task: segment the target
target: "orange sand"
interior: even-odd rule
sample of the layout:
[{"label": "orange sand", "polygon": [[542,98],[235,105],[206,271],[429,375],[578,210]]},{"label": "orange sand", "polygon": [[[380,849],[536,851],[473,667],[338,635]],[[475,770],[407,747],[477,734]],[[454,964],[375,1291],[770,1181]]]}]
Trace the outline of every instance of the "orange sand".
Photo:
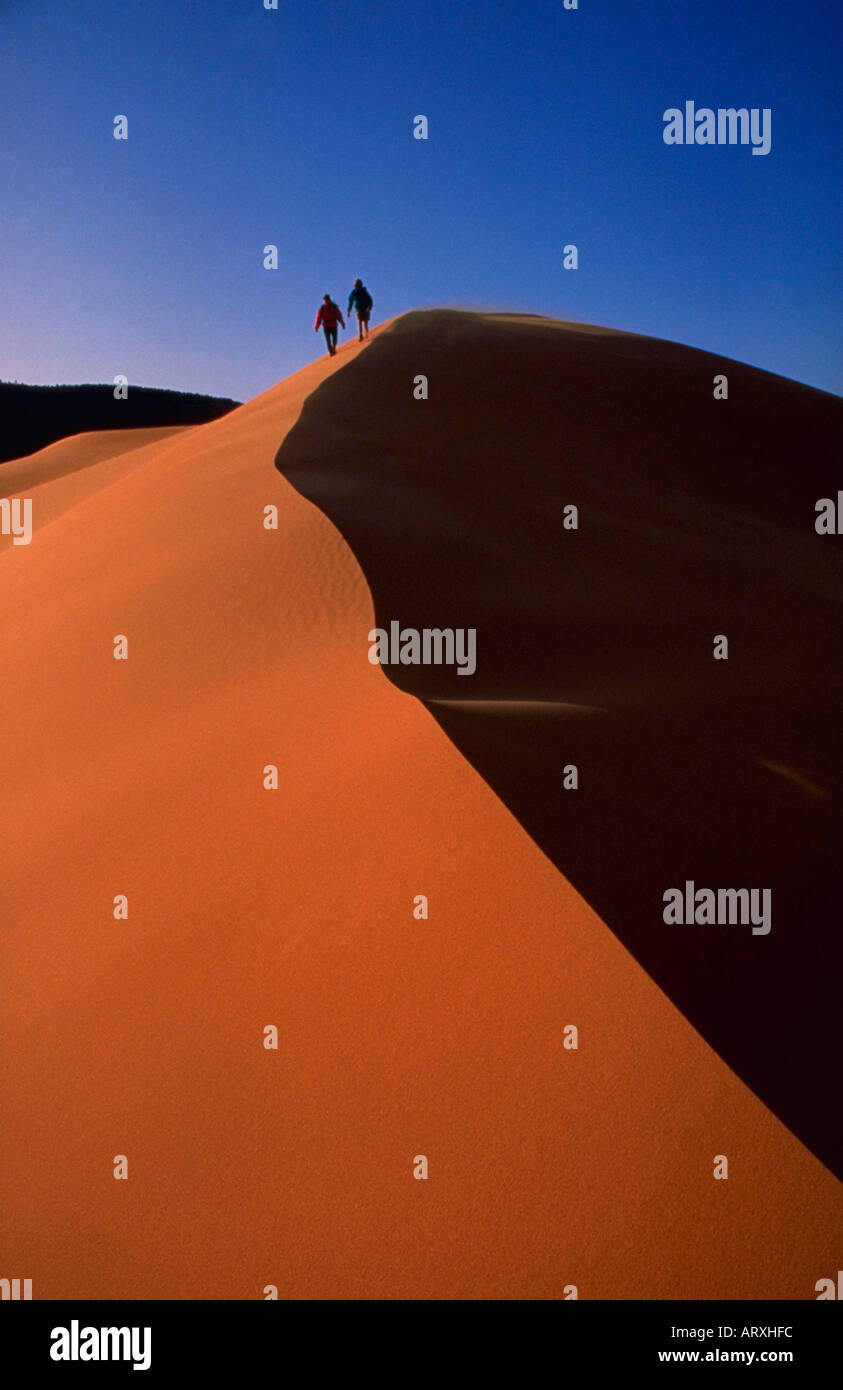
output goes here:
[{"label": "orange sand", "polygon": [[[272,460],[306,395],[359,351],[356,345],[313,365],[218,421],[154,440],[110,440],[120,452],[95,455],[90,435],[60,443],[64,473],[36,486],[33,543],[0,556],[3,880],[0,1168],[4,1190],[0,1253],[3,1275],[32,1277],[35,1298],[261,1298],[268,1283],[284,1298],[558,1298],[573,1283],[582,1298],[814,1298],[814,1281],[837,1270],[840,1185],[715,1056],[541,852],[417,702],[366,660],[373,605],[361,571],[330,522],[279,477]],[[579,1025],[580,1051],[562,1050],[562,1027]],[[713,1156],[729,1155],[729,1181],[712,1181]],[[413,896],[429,895],[430,920],[413,920]],[[112,920],[112,899],[128,894],[129,921]],[[129,637],[129,661],[112,660],[114,635]],[[262,529],[263,507],[279,506],[279,531]],[[279,1026],[279,1051],[262,1048],[264,1025]],[[266,763],[278,764],[280,790],[262,788]],[[128,1155],[129,1181],[112,1178],[116,1154]],[[416,1154],[428,1155],[429,1181],[412,1178]]]}]

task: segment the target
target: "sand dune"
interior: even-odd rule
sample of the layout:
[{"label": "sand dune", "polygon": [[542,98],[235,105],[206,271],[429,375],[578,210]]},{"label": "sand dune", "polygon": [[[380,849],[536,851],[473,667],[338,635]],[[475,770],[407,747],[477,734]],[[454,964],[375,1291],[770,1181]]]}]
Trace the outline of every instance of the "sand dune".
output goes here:
[{"label": "sand dune", "polygon": [[[282,1298],[558,1298],[573,1283],[583,1298],[814,1297],[814,1282],[836,1268],[840,1185],[718,1057],[545,855],[422,705],[366,660],[374,606],[364,574],[336,528],[272,468],[275,452],[314,388],[361,380],[407,333],[400,322],[371,344],[316,363],[219,421],[84,465],[84,441],[68,441],[63,475],[41,483],[33,544],[0,555],[0,629],[4,877],[1,1014],[3,1266],[33,1279],[35,1298],[261,1298],[272,1283]],[[346,490],[364,508],[356,471],[377,461],[394,410],[368,416],[360,458],[355,390],[329,424],[334,496]],[[401,495],[371,498],[381,527],[402,518]],[[50,494],[84,477],[89,491],[50,513]],[[453,474],[460,413],[442,443],[442,475]],[[729,1181],[712,1181],[716,1153],[729,1155]],[[414,895],[429,895],[430,920],[413,919]],[[580,1027],[579,1052],[561,1046],[567,1023]],[[112,659],[114,635],[129,637],[129,661]],[[128,895],[128,921],[112,919],[114,895]],[[114,1155],[128,1156],[129,1181],[113,1180]],[[278,765],[279,790],[264,790],[263,767]],[[278,1051],[262,1047],[265,1025],[278,1025]],[[412,1178],[417,1154],[429,1157],[429,1180]],[[278,506],[277,532],[261,525],[267,505]],[[311,441],[320,430],[310,405],[305,416]],[[439,517],[437,536],[460,518]]]},{"label": "sand dune", "polygon": [[[31,498],[37,533],[42,532],[45,525],[144,463],[149,456],[149,450],[169,437],[181,432],[181,427],[156,428],[86,433],[58,441],[24,458],[0,464],[0,496]],[[15,547],[12,535],[0,534],[0,551]]]},{"label": "sand dune", "polygon": [[[468,680],[447,666],[385,666],[395,684],[429,700],[431,712],[542,847],[720,1054],[831,1168],[843,1172],[837,1089],[840,1036],[836,976],[843,771],[838,727],[843,694],[840,545],[814,531],[816,499],[837,496],[843,406],[832,396],[681,345],[548,320],[439,311],[407,315],[366,354],[312,396],[277,458],[282,473],[332,518],[352,547],[373,590],[379,627],[477,627],[477,672]],[[770,888],[775,923],[763,942],[746,927],[663,924],[663,893],[690,880],[701,888]],[[429,378],[429,400],[415,400],[412,387],[419,372]],[[728,636],[729,660],[713,660],[714,637]],[[714,400],[713,381],[728,376],[728,400]],[[578,530],[562,526],[567,505],[579,508]],[[563,768],[577,766],[579,790],[564,787]]]},{"label": "sand dune", "polygon": [[112,458],[126,455],[148,444],[155,443],[181,431],[182,426],[87,432],[57,441],[28,456],[0,465],[0,475],[5,495],[27,491],[37,486],[63,478]]}]

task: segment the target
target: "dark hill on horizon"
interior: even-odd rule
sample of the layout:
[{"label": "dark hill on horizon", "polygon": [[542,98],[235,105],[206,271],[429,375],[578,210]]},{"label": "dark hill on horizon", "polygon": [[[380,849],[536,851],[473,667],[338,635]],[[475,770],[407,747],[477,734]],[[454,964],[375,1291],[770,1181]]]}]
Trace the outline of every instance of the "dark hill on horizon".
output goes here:
[{"label": "dark hill on horizon", "polygon": [[241,403],[234,400],[172,390],[129,385],[126,399],[115,399],[113,384],[92,384],[45,386],[0,382],[0,463],[26,456],[62,438],[91,431],[205,424],[228,413]]}]

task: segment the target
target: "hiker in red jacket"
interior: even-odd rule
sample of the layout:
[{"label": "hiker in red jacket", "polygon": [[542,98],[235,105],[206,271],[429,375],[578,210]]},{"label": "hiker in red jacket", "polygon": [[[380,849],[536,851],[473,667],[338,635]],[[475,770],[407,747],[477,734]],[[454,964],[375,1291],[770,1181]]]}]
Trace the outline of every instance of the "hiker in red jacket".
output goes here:
[{"label": "hiker in red jacket", "polygon": [[339,307],[331,298],[329,294],[325,294],[324,299],[318,310],[313,331],[317,331],[322,326],[330,355],[335,355],[336,351],[338,334],[337,323],[341,324],[344,330],[346,325]]}]

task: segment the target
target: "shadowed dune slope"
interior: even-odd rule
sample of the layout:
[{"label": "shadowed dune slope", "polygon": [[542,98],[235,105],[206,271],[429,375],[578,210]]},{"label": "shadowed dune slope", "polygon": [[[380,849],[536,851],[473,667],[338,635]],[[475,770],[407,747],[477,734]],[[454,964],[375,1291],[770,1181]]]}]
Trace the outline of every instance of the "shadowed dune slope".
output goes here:
[{"label": "shadowed dune slope", "polygon": [[[372,588],[379,627],[476,627],[478,671],[467,678],[444,666],[386,666],[391,681],[425,699],[437,720],[540,845],[724,1059],[832,1169],[842,1171],[837,1111],[839,913],[841,640],[840,541],[815,534],[815,501],[838,494],[842,410],[838,399],[752,368],[679,345],[607,330],[540,319],[435,311],[409,314],[310,398],[276,458],[280,471],[334,521],[353,549]],[[772,931],[755,937],[748,926],[663,923],[663,893],[690,880],[699,888],[771,888]],[[564,789],[563,767],[578,767],[579,790]],[[714,400],[714,376],[728,377],[728,400]],[[728,660],[713,660],[714,638],[728,637]],[[429,378],[429,400],[413,398],[417,375]],[[564,508],[578,507],[578,530],[563,528]]]},{"label": "shadowed dune slope", "polygon": [[[262,1299],[273,1284],[281,1298],[550,1298],[575,1283],[582,1298],[815,1298],[815,1282],[836,1270],[841,1186],[712,1051],[559,872],[415,698],[398,690],[366,657],[374,610],[364,575],[336,528],[273,470],[275,450],[311,391],[355,368],[357,346],[316,363],[220,420],[82,469],[69,448],[68,475],[36,491],[32,545],[0,554],[0,837],[4,851],[0,933],[0,1265],[32,1280],[35,1299]],[[84,477],[88,493],[51,515],[50,491]],[[713,1181],[713,1158],[728,1154],[729,1181]],[[128,637],[128,661],[112,659],[114,635]],[[563,1048],[566,1024],[579,1026],[579,1051]],[[429,1180],[412,1178],[416,1155],[428,1156]],[[429,918],[412,916],[417,894],[429,896]],[[264,788],[266,765],[278,767],[278,790]],[[278,1027],[278,1050],[264,1047],[266,1026]],[[128,1179],[113,1178],[116,1155],[128,1160]],[[278,530],[262,525],[269,505],[278,507]],[[118,895],[126,895],[128,918],[113,916]],[[624,847],[601,845],[607,863]]]}]

